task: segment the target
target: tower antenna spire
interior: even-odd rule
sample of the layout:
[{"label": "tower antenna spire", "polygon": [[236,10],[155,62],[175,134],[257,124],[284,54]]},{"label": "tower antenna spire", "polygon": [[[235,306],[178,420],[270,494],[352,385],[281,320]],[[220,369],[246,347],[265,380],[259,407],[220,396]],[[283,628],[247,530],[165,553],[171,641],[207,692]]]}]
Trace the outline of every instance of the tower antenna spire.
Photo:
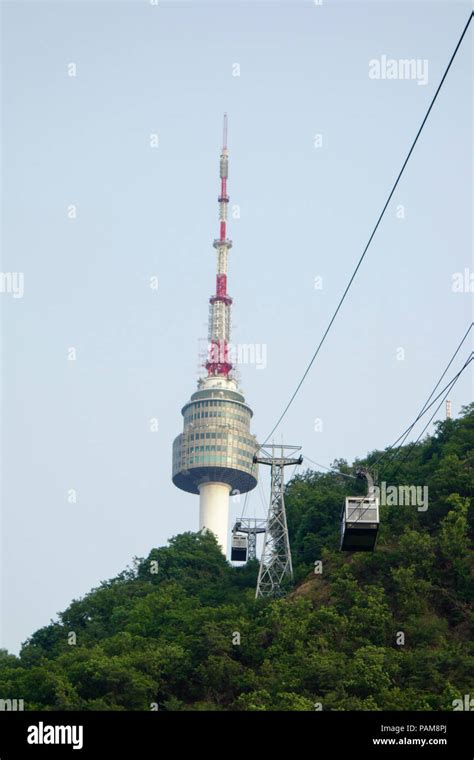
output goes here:
[{"label": "tower antenna spire", "polygon": [[227,150],[227,138],[228,128],[227,113],[224,113],[223,122],[223,133],[222,148],[223,152]]},{"label": "tower antenna spire", "polygon": [[232,364],[229,357],[230,325],[230,318],[232,299],[227,292],[227,270],[228,254],[233,242],[226,237],[227,232],[226,228],[229,199],[227,192],[228,166],[227,131],[227,114],[224,114],[223,125],[223,143],[220,158],[220,194],[218,198],[219,208],[219,238],[215,239],[213,244],[217,252],[216,292],[210,299],[209,324],[209,345],[208,358],[205,365],[209,376],[228,376],[232,368]]}]

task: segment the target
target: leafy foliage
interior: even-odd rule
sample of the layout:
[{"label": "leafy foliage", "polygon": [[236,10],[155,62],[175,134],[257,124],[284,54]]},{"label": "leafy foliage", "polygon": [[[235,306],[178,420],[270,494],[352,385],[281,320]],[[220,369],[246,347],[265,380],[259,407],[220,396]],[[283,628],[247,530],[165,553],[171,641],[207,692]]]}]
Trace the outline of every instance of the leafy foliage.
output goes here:
[{"label": "leafy foliage", "polygon": [[[307,472],[294,478],[287,488],[286,499],[296,585],[283,600],[254,600],[258,566],[256,562],[234,569],[224,559],[212,535],[187,533],[174,537],[167,547],[152,550],[147,558],[135,560],[134,566],[72,603],[54,622],[36,632],[23,646],[19,658],[0,650],[0,696],[4,699],[24,698],[27,709],[58,710],[173,710],[333,710],[450,710],[453,700],[473,691],[474,652],[471,640],[473,583],[472,562],[473,514],[474,408],[471,404],[460,419],[438,423],[435,435],[386,457],[380,475],[387,483],[429,486],[429,507],[425,512],[409,506],[383,507],[379,540],[375,553],[342,555],[338,550],[340,509],[346,495],[363,492],[363,485],[335,473]],[[372,467],[383,452],[373,452],[362,463]],[[341,459],[334,465],[346,475],[352,470]],[[318,559],[323,562],[323,574],[315,574],[313,566]]]}]

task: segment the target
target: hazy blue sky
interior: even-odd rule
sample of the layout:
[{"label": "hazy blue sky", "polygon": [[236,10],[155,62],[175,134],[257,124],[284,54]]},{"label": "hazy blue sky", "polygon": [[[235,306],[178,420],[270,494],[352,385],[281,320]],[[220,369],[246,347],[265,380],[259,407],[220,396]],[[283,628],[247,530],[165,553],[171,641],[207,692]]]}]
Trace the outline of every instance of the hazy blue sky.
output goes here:
[{"label": "hazy blue sky", "polygon": [[[182,430],[181,408],[197,385],[198,341],[206,338],[208,299],[214,287],[219,155],[222,113],[229,112],[230,197],[241,209],[240,219],[230,221],[229,291],[233,298],[234,341],[267,346],[267,367],[241,366],[242,387],[255,415],[253,429],[260,441],[268,434],[299,379],[337,303],[390,189],[470,12],[470,3],[254,2],[137,2],[3,2],[2,85],[3,208],[2,272],[24,272],[24,298],[1,293],[3,337],[2,392],[2,645],[12,650],[71,601],[181,531],[197,529],[198,499],[174,488],[170,480],[172,440]],[[331,334],[275,440],[303,446],[303,452],[323,465],[390,445],[415,417],[472,317],[472,294],[452,291],[452,275],[471,267],[471,28],[400,185]],[[369,60],[383,57],[428,60],[428,81],[369,79]],[[471,399],[471,379],[466,372],[452,394],[454,415]],[[253,494],[246,512],[262,517],[268,473],[263,473],[263,492]],[[159,148],[150,148],[150,134],[159,134]],[[68,218],[68,205],[77,205],[77,219]],[[467,343],[450,377],[469,353]],[[150,432],[150,419],[158,418],[159,432]],[[68,502],[69,489],[77,490],[77,503]],[[67,360],[70,346],[77,350],[77,361]],[[159,277],[158,291],[149,288],[152,276]],[[405,219],[396,218],[398,205],[404,205]],[[67,75],[70,63],[76,64],[76,77]]]}]

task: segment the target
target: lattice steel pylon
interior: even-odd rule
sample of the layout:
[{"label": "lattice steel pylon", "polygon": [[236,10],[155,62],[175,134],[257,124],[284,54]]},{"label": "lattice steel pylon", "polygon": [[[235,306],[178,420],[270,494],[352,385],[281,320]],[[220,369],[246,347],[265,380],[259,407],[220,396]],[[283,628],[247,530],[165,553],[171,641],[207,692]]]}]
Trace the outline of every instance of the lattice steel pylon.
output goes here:
[{"label": "lattice steel pylon", "polygon": [[277,597],[283,593],[282,587],[285,581],[293,578],[293,572],[284,500],[284,466],[302,464],[303,459],[301,455],[297,458],[289,456],[300,450],[300,446],[273,445],[263,446],[260,450],[261,456],[254,456],[254,462],[271,465],[271,490],[270,503],[258,578],[256,592],[256,597]]}]

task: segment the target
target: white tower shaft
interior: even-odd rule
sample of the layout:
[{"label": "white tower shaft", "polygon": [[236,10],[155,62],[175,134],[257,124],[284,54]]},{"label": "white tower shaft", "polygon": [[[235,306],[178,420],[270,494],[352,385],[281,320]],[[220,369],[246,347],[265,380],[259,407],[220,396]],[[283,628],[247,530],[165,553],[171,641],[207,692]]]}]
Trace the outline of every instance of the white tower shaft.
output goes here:
[{"label": "white tower shaft", "polygon": [[217,482],[204,483],[199,486],[200,500],[200,508],[199,523],[200,530],[208,530],[214,534],[225,555],[227,554],[229,514],[229,496],[231,488],[229,484]]}]

